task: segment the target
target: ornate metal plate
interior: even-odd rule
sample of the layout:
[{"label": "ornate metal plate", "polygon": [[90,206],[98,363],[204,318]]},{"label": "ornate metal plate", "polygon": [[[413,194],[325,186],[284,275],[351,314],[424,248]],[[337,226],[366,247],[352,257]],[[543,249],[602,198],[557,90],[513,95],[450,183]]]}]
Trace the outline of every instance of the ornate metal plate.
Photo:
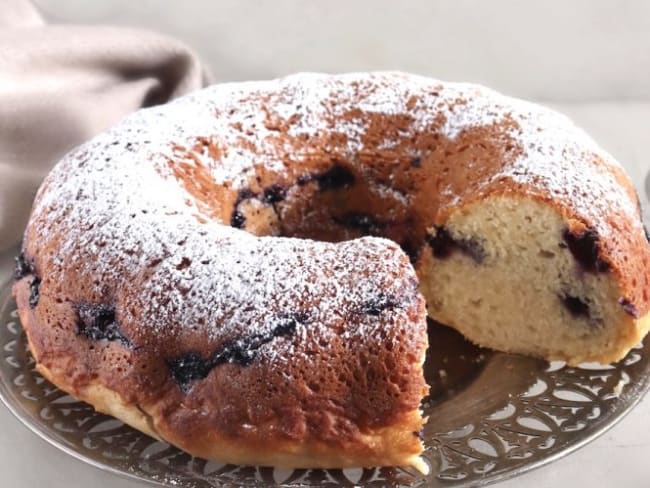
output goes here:
[{"label": "ornate metal plate", "polygon": [[8,287],[4,286],[0,299],[0,399],[27,427],[60,449],[101,469],[163,486],[200,488],[221,487],[265,487],[275,483],[283,486],[444,487],[479,486],[519,474],[563,456],[590,441],[610,427],[638,402],[650,385],[650,346],[638,346],[621,362],[612,366],[586,365],[576,368],[513,355],[494,353],[473,347],[451,329],[430,323],[430,340],[435,346],[426,362],[426,375],[432,390],[423,407],[430,420],[424,431],[426,449],[424,457],[432,469],[428,476],[400,468],[329,470],[287,470],[225,465],[194,458],[166,444],[154,440],[109,417],[96,413],[89,405],[79,402],[50,384],[36,372]]}]

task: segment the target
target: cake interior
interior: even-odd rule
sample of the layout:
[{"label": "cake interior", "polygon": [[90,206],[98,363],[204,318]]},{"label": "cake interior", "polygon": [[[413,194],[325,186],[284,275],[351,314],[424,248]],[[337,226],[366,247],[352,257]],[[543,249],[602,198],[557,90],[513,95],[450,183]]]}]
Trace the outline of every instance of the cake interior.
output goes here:
[{"label": "cake interior", "polygon": [[593,261],[594,256],[579,253],[593,243],[583,243],[582,248],[574,244],[575,239],[567,234],[566,223],[553,207],[529,199],[500,196],[467,207],[453,214],[443,229],[433,229],[417,267],[422,292],[425,297],[429,314],[438,321],[452,326],[472,341],[492,349],[566,361],[572,364],[603,358],[603,351],[608,351],[605,361],[615,361],[639,340],[635,320],[619,305],[620,290],[608,271]]}]

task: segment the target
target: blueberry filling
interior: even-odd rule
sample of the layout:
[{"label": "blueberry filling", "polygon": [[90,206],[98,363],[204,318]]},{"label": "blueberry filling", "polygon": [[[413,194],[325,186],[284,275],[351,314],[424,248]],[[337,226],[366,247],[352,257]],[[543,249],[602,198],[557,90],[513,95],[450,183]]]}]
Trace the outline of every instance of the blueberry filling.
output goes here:
[{"label": "blueberry filling", "polygon": [[[303,175],[296,180],[297,185],[302,186],[312,181],[316,181],[320,190],[323,191],[333,190],[346,187],[354,183],[355,179],[354,174],[348,169],[337,163],[324,173]],[[261,196],[248,189],[240,190],[233,207],[230,225],[236,228],[244,228],[247,217],[239,210],[240,203],[251,198],[260,198],[264,203],[273,204],[283,201],[286,197],[287,190],[279,184],[274,184],[264,190]]]},{"label": "blueberry filling", "polygon": [[419,256],[420,247],[411,242],[406,241],[400,244],[402,249],[408,257],[411,264],[415,265]]},{"label": "blueberry filling", "polygon": [[250,199],[255,197],[256,195],[254,192],[249,189],[243,189],[238,192],[238,196],[236,202],[236,206],[243,201]]},{"label": "blueberry filling", "polygon": [[238,192],[238,195],[233,207],[233,211],[231,217],[231,226],[237,228],[242,228],[245,226],[246,218],[244,214],[238,209],[240,203],[244,201],[255,197],[257,195],[249,189],[243,189]]},{"label": "blueberry filling", "polygon": [[17,280],[21,279],[26,276],[33,273],[33,267],[28,261],[23,253],[15,258],[14,279]]},{"label": "blueberry filling", "polygon": [[[246,221],[246,216],[239,210],[239,206],[243,201],[259,197],[260,196],[249,189],[244,189],[239,191],[237,198],[234,204],[230,225],[236,228],[244,228]],[[284,200],[286,197],[286,189],[280,185],[274,184],[264,190],[262,194],[261,198],[264,203],[273,205],[274,204]]]},{"label": "blueberry filling", "polygon": [[40,278],[35,276],[32,280],[30,284],[30,288],[29,305],[31,308],[35,308],[38,304],[40,296],[40,292],[39,290],[41,282]]},{"label": "blueberry filling", "polygon": [[438,258],[446,258],[450,256],[453,251],[457,250],[469,257],[473,259],[476,263],[480,264],[486,259],[486,253],[480,241],[475,238],[470,238],[456,239],[452,237],[448,230],[444,227],[435,227],[436,232],[435,236],[430,234],[426,236],[426,240],[432,250],[433,255]]},{"label": "blueberry filling", "polygon": [[416,157],[412,159],[410,163],[410,166],[414,168],[420,168],[421,166],[422,161],[420,157]]},{"label": "blueberry filling", "polygon": [[320,190],[324,191],[337,189],[349,186],[354,183],[355,178],[352,172],[343,166],[337,164],[325,172],[314,176],[314,178],[317,182]]},{"label": "blueberry filling", "polygon": [[191,352],[167,362],[168,367],[175,381],[180,385],[183,390],[186,390],[190,383],[195,380],[206,378],[211,369],[208,361],[204,360],[199,354]]},{"label": "blueberry filling", "polygon": [[564,306],[570,313],[574,318],[579,318],[581,317],[586,318],[590,317],[589,305],[581,299],[577,297],[567,294],[560,295],[560,297]]},{"label": "blueberry filling", "polygon": [[473,238],[456,240],[456,245],[461,252],[466,255],[473,259],[476,263],[481,264],[485,260],[486,254],[484,249],[481,243],[477,239]]},{"label": "blueberry filling", "polygon": [[238,210],[235,210],[232,215],[231,218],[231,226],[240,229],[244,227],[246,220],[246,218],[244,214]]},{"label": "blueberry filling", "polygon": [[622,298],[618,300],[618,302],[622,307],[625,312],[630,315],[634,318],[638,318],[639,316],[638,311],[634,304],[629,301],[628,299]]},{"label": "blueberry filling", "polygon": [[269,204],[272,204],[280,202],[284,200],[286,196],[286,189],[281,186],[276,184],[271,186],[264,190],[263,201]]},{"label": "blueberry filling", "polygon": [[77,334],[96,341],[103,340],[114,341],[118,341],[126,346],[130,346],[131,342],[122,332],[116,319],[114,307],[108,305],[86,304],[82,304],[77,307],[78,323]]},{"label": "blueberry filling", "polygon": [[254,334],[248,337],[235,340],[226,344],[220,349],[212,354],[209,358],[205,359],[195,352],[187,353],[166,362],[172,376],[184,392],[188,391],[190,385],[194,380],[203,379],[208,375],[213,368],[226,363],[237,364],[241,366],[247,366],[254,361],[261,347],[278,337],[286,337],[294,334],[298,324],[307,321],[306,315],[300,313],[277,318],[273,328],[268,333]]},{"label": "blueberry filling", "polygon": [[602,260],[599,255],[599,247],[598,243],[599,237],[596,231],[592,229],[588,229],[578,234],[573,234],[566,228],[563,233],[563,238],[572,254],[576,260],[581,265],[583,269],[589,272],[604,272],[608,271],[610,267],[608,263]]},{"label": "blueberry filling", "polygon": [[338,217],[333,217],[333,219],[336,223],[345,227],[363,232],[369,234],[378,234],[386,225],[368,214],[357,212],[351,212]]},{"label": "blueberry filling", "polygon": [[400,306],[400,301],[395,296],[387,295],[382,293],[364,302],[357,311],[358,313],[367,315],[376,316],[387,310],[391,310]]},{"label": "blueberry filling", "polygon": [[454,247],[454,241],[448,231],[443,227],[435,227],[436,233],[435,235],[427,234],[426,240],[432,250],[433,255],[438,258],[446,258],[450,256]]}]

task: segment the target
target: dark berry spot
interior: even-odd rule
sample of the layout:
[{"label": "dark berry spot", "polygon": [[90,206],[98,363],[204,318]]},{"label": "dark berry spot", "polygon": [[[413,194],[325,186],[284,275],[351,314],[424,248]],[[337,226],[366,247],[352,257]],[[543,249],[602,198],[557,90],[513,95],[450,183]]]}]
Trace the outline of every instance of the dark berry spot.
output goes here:
[{"label": "dark berry spot", "polygon": [[243,201],[250,199],[255,197],[256,195],[254,192],[249,189],[243,189],[238,192],[236,203],[236,205],[237,205]]},{"label": "dark berry spot", "polygon": [[277,337],[292,335],[295,330],[299,320],[294,316],[289,316],[285,317],[279,317],[275,319],[273,328],[269,332],[262,334],[257,334],[238,340],[226,345],[219,351],[214,354],[211,361],[212,367],[225,363],[236,363],[242,366],[250,364],[255,358],[260,347]]},{"label": "dark berry spot", "polygon": [[395,296],[387,295],[382,293],[370,299],[361,305],[362,306],[358,309],[358,313],[374,316],[379,316],[382,312],[396,308],[400,305],[400,301]]},{"label": "dark berry spot", "polygon": [[28,275],[33,273],[33,268],[32,266],[25,257],[24,253],[19,254],[15,259],[14,279],[18,280]]},{"label": "dark berry spot", "polygon": [[445,227],[436,227],[435,230],[436,231],[435,235],[429,234],[426,236],[426,240],[432,250],[433,255],[438,258],[445,258],[450,256],[454,246],[454,241]]},{"label": "dark berry spot", "polygon": [[237,228],[242,228],[245,226],[246,218],[244,214],[238,209],[239,204],[244,201],[256,197],[256,194],[249,189],[243,189],[238,192],[237,198],[234,204],[234,208],[233,212],[231,216],[231,226]]},{"label": "dark berry spot", "polygon": [[286,192],[285,188],[280,185],[272,185],[264,190],[263,198],[265,203],[271,204],[279,202],[284,200],[286,196]]},{"label": "dark berry spot", "polygon": [[317,182],[320,190],[324,191],[337,189],[349,186],[354,183],[355,178],[352,172],[343,166],[337,164],[327,171],[319,175],[314,176]]},{"label": "dark berry spot", "polygon": [[408,257],[411,264],[415,265],[419,256],[419,250],[420,252],[420,247],[411,242],[406,242],[401,243],[402,249]]},{"label": "dark berry spot", "polygon": [[637,309],[634,304],[627,299],[623,298],[618,299],[618,303],[622,306],[623,310],[634,318],[639,318],[639,314]]},{"label": "dark berry spot", "polygon": [[416,157],[412,159],[410,163],[411,167],[416,168],[420,168],[421,166],[422,161],[420,157]]},{"label": "dark berry spot", "polygon": [[301,312],[297,312],[291,314],[283,315],[278,318],[272,332],[274,337],[282,337],[289,336],[294,334],[298,325],[307,323],[309,320],[308,314]]},{"label": "dark berry spot", "polygon": [[196,380],[206,378],[211,369],[209,362],[205,360],[197,353],[187,353],[177,358],[167,361],[167,365],[173,378],[181,387],[185,392],[190,383]]},{"label": "dark berry spot", "polygon": [[567,294],[560,295],[560,297],[565,307],[571,314],[575,318],[579,318],[581,317],[586,318],[590,317],[589,305],[581,299],[577,297]]},{"label": "dark berry spot", "polygon": [[436,235],[427,235],[426,240],[432,250],[434,256],[441,259],[449,257],[453,251],[457,250],[469,257],[479,264],[483,263],[486,257],[486,252],[480,240],[476,238],[468,238],[456,239],[452,237],[448,230],[444,227],[435,227]]},{"label": "dark berry spot", "polygon": [[314,180],[314,176],[310,174],[305,174],[307,175],[302,175],[297,179],[297,183],[299,186],[303,186],[310,182]]},{"label": "dark berry spot", "polygon": [[308,319],[305,314],[298,313],[290,315],[278,317],[274,319],[272,327],[268,332],[257,334],[234,340],[224,345],[209,358],[205,360],[195,353],[186,354],[167,362],[170,372],[183,391],[187,391],[192,381],[205,378],[213,368],[226,363],[235,364],[246,366],[254,361],[261,347],[278,337],[290,336],[294,334],[299,323],[303,323]]},{"label": "dark berry spot", "polygon": [[246,220],[246,218],[244,214],[238,210],[236,210],[232,213],[231,220],[231,226],[240,229],[244,227]]},{"label": "dark berry spot", "polygon": [[378,234],[385,225],[384,223],[376,219],[372,216],[368,214],[357,212],[351,212],[338,217],[333,217],[333,220],[338,224],[353,229],[361,231],[367,234]]},{"label": "dark berry spot", "polygon": [[211,358],[211,363],[212,367],[227,363],[235,363],[241,366],[247,366],[255,359],[257,351],[254,343],[258,342],[258,335],[247,338],[244,340],[236,340],[226,345]]},{"label": "dark berry spot", "polygon": [[29,304],[31,308],[35,308],[38,304],[40,296],[39,288],[41,283],[41,279],[35,276],[32,280],[30,284],[30,291]]},{"label": "dark berry spot", "polygon": [[601,259],[599,255],[599,247],[598,243],[599,237],[596,231],[592,229],[588,229],[578,234],[573,234],[566,228],[563,233],[563,238],[572,254],[585,271],[592,272],[605,272],[609,270],[609,264]]},{"label": "dark berry spot", "polygon": [[474,238],[468,238],[455,241],[457,246],[463,254],[468,256],[473,259],[476,263],[481,264],[485,260],[486,254],[483,246],[480,241]]},{"label": "dark berry spot", "polygon": [[181,261],[177,266],[176,264],[176,269],[180,271],[181,270],[183,270],[190,266],[192,261],[188,258],[187,257],[183,257]]},{"label": "dark berry spot", "polygon": [[126,346],[130,346],[131,344],[127,337],[122,332],[116,319],[114,307],[102,304],[81,304],[77,307],[78,323],[77,333],[89,339],[97,341],[101,340],[118,341]]}]

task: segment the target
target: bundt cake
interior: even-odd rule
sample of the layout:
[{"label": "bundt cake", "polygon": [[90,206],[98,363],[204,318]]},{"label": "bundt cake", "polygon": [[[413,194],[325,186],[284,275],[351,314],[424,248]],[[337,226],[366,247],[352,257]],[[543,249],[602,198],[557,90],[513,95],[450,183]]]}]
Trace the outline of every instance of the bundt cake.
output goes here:
[{"label": "bundt cake", "polygon": [[273,81],[220,84],[165,105],[141,110],[66,156],[49,175],[38,192],[17,263],[14,295],[37,367],[54,385],[135,427],[198,456],[234,463],[302,467],[409,465],[427,470],[420,459],[421,401],[428,390],[421,370],[427,346],[426,314],[461,331],[471,341],[498,350],[568,361],[616,361],[643,338],[649,326],[650,249],[633,187],[616,161],[566,118],[540,106],[508,98],[480,86],[440,82],[397,72],[340,75],[300,74]]}]

